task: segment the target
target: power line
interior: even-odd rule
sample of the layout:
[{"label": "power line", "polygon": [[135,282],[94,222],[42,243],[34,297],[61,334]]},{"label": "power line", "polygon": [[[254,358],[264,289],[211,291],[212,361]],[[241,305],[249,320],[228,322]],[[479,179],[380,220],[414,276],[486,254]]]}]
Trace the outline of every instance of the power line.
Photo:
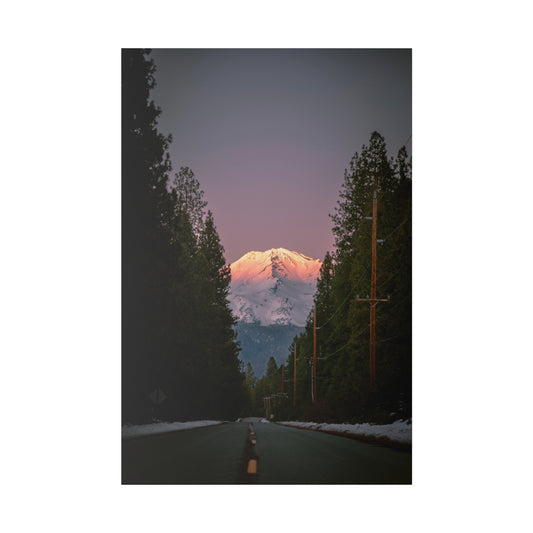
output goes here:
[{"label": "power line", "polygon": [[[356,336],[351,336],[348,342],[333,352],[317,359],[326,360],[330,358],[338,353],[349,345],[353,343],[369,330],[371,324],[367,324],[367,326],[357,332]],[[308,364],[312,365],[312,355],[310,352],[309,354],[301,355],[296,359],[299,361],[308,361]],[[397,308],[407,300],[410,298],[407,296],[397,301],[391,306],[390,311],[391,311]],[[392,339],[397,337],[390,337],[390,338],[382,340],[375,342],[385,342]]]},{"label": "power line", "polygon": [[342,350],[348,346],[352,341],[353,340],[349,340],[345,345],[338,349],[334,352],[325,356],[323,359],[328,359],[333,356],[335,355]]},{"label": "power line", "polygon": [[376,341],[378,343],[384,343],[394,339],[398,338],[398,336],[394,336],[392,337],[391,337],[384,339]]},{"label": "power line", "polygon": [[[333,318],[344,305],[349,298],[353,295],[357,288],[357,284],[360,282],[364,275],[364,273],[362,273],[358,279],[354,284],[354,286],[343,301],[337,308],[327,321],[322,324],[323,325],[317,326],[317,330],[322,328],[332,320]],[[367,269],[368,271],[368,269],[365,264],[364,266],[366,270]]]},{"label": "power line", "polygon": [[[350,296],[352,296],[355,291],[357,287],[354,287],[347,296],[344,300],[337,308],[333,314],[332,314],[328,320],[321,325],[317,327],[317,329],[321,329],[322,328],[332,320],[333,318],[343,306],[346,302]],[[356,283],[360,282],[358,280]],[[360,280],[363,277],[361,276]]]},{"label": "power line", "polygon": [[[336,351],[318,359],[326,360],[335,355],[359,338],[369,329],[370,325],[369,323],[368,325],[357,333],[356,336],[350,338],[347,343],[339,348]],[[308,360],[308,364],[311,365],[313,360],[310,360],[312,354],[308,354],[303,356],[304,359]],[[297,359],[300,360],[300,358]]]},{"label": "power line", "polygon": [[[340,305],[336,309],[332,315],[324,323],[317,327],[317,329],[321,329],[331,321],[357,289],[357,285],[363,277],[365,273],[362,273],[355,283],[352,289]],[[407,222],[409,221],[409,218],[406,218],[390,233],[382,240],[386,241]],[[400,273],[398,271],[390,276],[387,280],[380,282],[380,288],[386,283],[392,279]],[[364,265],[362,266],[368,271],[368,266]]]},{"label": "power line", "polygon": [[389,239],[395,232],[407,222],[410,220],[410,217],[408,217],[402,221],[388,236],[383,239],[385,241]]}]

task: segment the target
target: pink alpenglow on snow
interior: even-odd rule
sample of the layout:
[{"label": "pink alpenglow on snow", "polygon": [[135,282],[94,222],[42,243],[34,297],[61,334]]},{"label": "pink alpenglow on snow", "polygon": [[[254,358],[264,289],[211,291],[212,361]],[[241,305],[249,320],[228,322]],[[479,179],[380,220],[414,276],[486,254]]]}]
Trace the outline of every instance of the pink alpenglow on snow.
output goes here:
[{"label": "pink alpenglow on snow", "polygon": [[274,248],[263,252],[253,251],[249,252],[230,265],[232,277],[229,300],[232,310],[239,321],[247,323],[258,323],[263,326],[274,325],[289,325],[304,326],[309,312],[312,308],[315,289],[321,266],[321,261],[283,248]]},{"label": "pink alpenglow on snow", "polygon": [[283,248],[274,248],[263,252],[253,251],[249,252],[233,263],[231,265],[232,281],[238,283],[254,282],[259,278],[270,279],[272,276],[285,278],[291,281],[299,281],[309,283],[315,283],[318,276],[321,265],[320,260],[311,258],[297,252],[287,250]]}]

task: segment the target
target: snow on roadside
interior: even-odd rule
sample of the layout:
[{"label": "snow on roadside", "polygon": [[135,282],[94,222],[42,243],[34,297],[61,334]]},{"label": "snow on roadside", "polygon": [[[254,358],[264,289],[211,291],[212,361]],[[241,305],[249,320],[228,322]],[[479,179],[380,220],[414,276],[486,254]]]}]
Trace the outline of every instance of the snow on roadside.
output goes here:
[{"label": "snow on roadside", "polygon": [[278,422],[278,424],[305,429],[310,429],[335,432],[376,438],[386,438],[391,441],[412,444],[412,426],[410,421],[406,420],[398,420],[391,424],[383,425],[376,425],[367,423],[357,424],[336,424],[308,422],[296,422],[290,421],[282,422]]},{"label": "snow on roadside", "polygon": [[151,434],[164,433],[174,431],[184,430],[201,427],[225,423],[221,421],[201,420],[202,421],[180,422],[163,422],[141,425],[128,425],[122,426],[122,438],[128,438]]}]

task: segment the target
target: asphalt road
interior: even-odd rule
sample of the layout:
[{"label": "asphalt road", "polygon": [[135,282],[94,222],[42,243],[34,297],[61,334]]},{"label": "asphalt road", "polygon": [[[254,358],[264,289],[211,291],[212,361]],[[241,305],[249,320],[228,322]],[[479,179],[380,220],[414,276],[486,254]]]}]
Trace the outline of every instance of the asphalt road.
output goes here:
[{"label": "asphalt road", "polygon": [[411,484],[412,457],[410,452],[394,450],[383,446],[364,443],[349,438],[261,422],[257,419],[247,419],[243,421],[163,434],[124,439],[122,443],[122,484],[233,484],[238,483],[279,484]]}]

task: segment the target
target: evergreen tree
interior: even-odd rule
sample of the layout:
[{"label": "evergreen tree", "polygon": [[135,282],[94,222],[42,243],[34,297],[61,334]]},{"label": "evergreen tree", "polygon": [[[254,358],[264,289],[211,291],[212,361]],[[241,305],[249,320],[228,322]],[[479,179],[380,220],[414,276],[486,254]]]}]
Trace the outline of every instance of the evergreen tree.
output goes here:
[{"label": "evergreen tree", "polygon": [[328,251],[324,258],[317,281],[316,290],[314,300],[316,312],[317,328],[317,355],[319,358],[319,363],[317,366],[317,397],[323,398],[331,381],[330,375],[332,366],[334,359],[328,355],[336,351],[337,345],[336,339],[333,336],[335,323],[333,319],[338,318],[335,307],[333,288],[334,276],[334,263],[331,255]]},{"label": "evergreen tree", "polygon": [[153,352],[162,352],[158,340],[158,331],[163,312],[164,286],[166,282],[165,258],[167,237],[162,222],[162,214],[168,211],[168,199],[166,186],[171,166],[167,150],[172,137],[160,134],[157,129],[157,119],[161,111],[149,98],[150,91],[155,85],[155,66],[152,60],[147,59],[148,50],[122,50],[122,177],[123,200],[122,205],[123,220],[122,241],[123,283],[123,358],[122,362],[123,378],[122,394],[123,416],[127,419],[148,415],[149,401],[148,395],[154,384],[154,366]]},{"label": "evergreen tree", "polygon": [[177,194],[177,200],[176,204],[181,209],[185,209],[189,216],[194,235],[198,239],[203,228],[205,213],[205,208],[208,204],[204,199],[204,192],[201,188],[199,183],[191,169],[187,167],[181,167],[178,173],[174,175],[171,188]]},{"label": "evergreen tree", "polygon": [[274,357],[272,355],[267,362],[267,369],[265,375],[266,380],[268,387],[269,392],[272,393],[278,392],[280,388],[279,384],[280,382],[279,376],[280,372]]},{"label": "evergreen tree", "polygon": [[388,197],[389,201],[384,206],[387,211],[382,215],[388,226],[385,235],[386,239],[380,251],[382,265],[378,281],[378,289],[385,295],[390,295],[392,301],[380,308],[377,323],[377,345],[379,352],[379,357],[376,362],[377,383],[376,381],[377,397],[385,410],[394,411],[408,417],[411,411],[411,399],[412,369],[411,365],[412,343],[412,247],[411,164],[405,148],[401,148],[394,163],[395,173],[397,180],[394,188]]},{"label": "evergreen tree", "polygon": [[252,390],[255,386],[257,382],[257,379],[253,370],[250,362],[248,362],[246,366],[245,375],[245,382],[248,389]]},{"label": "evergreen tree", "polygon": [[239,349],[235,339],[235,332],[234,328],[236,321],[229,307],[228,296],[231,279],[231,271],[229,265],[225,265],[224,253],[211,211],[208,211],[203,229],[199,239],[199,249],[207,269],[207,275],[212,287],[212,302],[209,307],[210,315],[209,320],[211,332],[209,337],[212,344],[212,357],[217,359],[217,365],[219,394],[213,393],[213,399],[219,411],[223,409],[226,416],[237,416],[240,407],[246,396],[244,376],[240,370],[240,363],[238,359]]},{"label": "evergreen tree", "polygon": [[322,263],[317,281],[316,290],[314,298],[314,302],[318,313],[319,313],[324,317],[330,317],[333,313],[333,283],[334,269],[333,260],[331,254],[327,252]]},{"label": "evergreen tree", "polygon": [[248,362],[246,366],[245,373],[245,385],[248,393],[247,412],[253,415],[255,411],[256,395],[256,391],[257,379],[253,370],[250,362]]},{"label": "evergreen tree", "polygon": [[334,224],[333,229],[336,248],[336,257],[340,259],[344,256],[354,252],[354,239],[357,235],[362,221],[367,215],[371,200],[373,190],[377,190],[389,186],[392,180],[392,169],[387,156],[385,140],[378,132],[373,132],[368,146],[364,145],[360,154],[356,152],[350,162],[349,171],[345,169],[344,181],[339,196],[338,205],[330,216]]},{"label": "evergreen tree", "polygon": [[[175,181],[172,190],[175,205],[173,209],[176,231],[172,240],[173,246],[181,248],[181,259],[186,261],[185,276],[175,286],[177,308],[182,309],[180,321],[176,324],[173,332],[176,363],[176,370],[168,374],[167,381],[173,376],[180,376],[172,387],[177,392],[174,409],[189,416],[233,417],[238,415],[246,397],[244,379],[238,358],[238,349],[233,328],[235,321],[228,304],[227,296],[231,279],[229,267],[225,265],[224,253],[211,211],[204,215],[203,193],[198,182],[191,171],[182,169],[181,175],[184,179]],[[193,220],[197,222],[195,231]]]},{"label": "evergreen tree", "polygon": [[[199,239],[199,247],[208,265],[208,275],[214,284],[216,291],[216,303],[221,308],[227,308],[228,304],[228,296],[231,279],[231,271],[230,266],[225,264],[224,250],[214,223],[212,212],[208,211],[206,218],[204,227]],[[233,325],[233,319],[228,317],[229,322]]]}]

